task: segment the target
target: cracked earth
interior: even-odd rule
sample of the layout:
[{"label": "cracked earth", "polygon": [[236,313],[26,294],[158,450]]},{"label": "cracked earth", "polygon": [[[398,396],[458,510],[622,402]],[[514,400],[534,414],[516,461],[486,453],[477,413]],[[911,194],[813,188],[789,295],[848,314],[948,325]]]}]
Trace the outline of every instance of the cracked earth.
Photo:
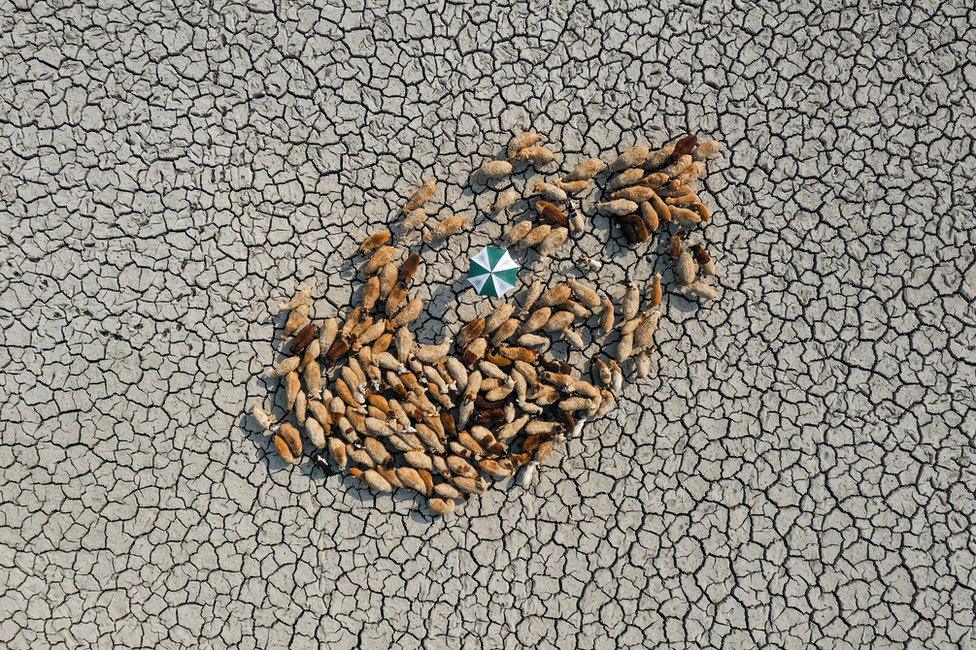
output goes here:
[{"label": "cracked earth", "polygon": [[[175,8],[167,2],[0,2],[0,645],[17,648],[63,645],[306,647],[316,640],[334,647],[730,647],[974,647],[974,452],[975,260],[976,13],[964,3],[795,3],[788,11],[767,3],[711,3],[698,7],[534,2],[396,7],[256,2]],[[349,304],[354,272],[347,261],[367,229],[388,223],[422,176],[433,172],[446,183],[447,209],[472,214],[494,197],[467,192],[466,174],[526,125],[546,134],[565,165],[648,139],[653,144],[688,130],[719,139],[726,149],[710,167],[705,193],[716,214],[705,238],[723,270],[721,302],[696,309],[673,296],[658,335],[659,361],[651,380],[628,387],[616,412],[558,450],[529,491],[494,489],[441,521],[403,494],[377,496],[312,464],[287,467],[243,411],[269,389],[256,375],[272,361],[277,326],[268,309],[302,282],[316,282],[318,318]],[[433,303],[423,327],[431,334],[482,306],[462,284],[462,252],[492,240],[502,227],[479,212],[475,229],[437,249],[422,278]],[[581,247],[606,254],[608,278],[649,277],[653,257],[640,260],[598,223]]]}]

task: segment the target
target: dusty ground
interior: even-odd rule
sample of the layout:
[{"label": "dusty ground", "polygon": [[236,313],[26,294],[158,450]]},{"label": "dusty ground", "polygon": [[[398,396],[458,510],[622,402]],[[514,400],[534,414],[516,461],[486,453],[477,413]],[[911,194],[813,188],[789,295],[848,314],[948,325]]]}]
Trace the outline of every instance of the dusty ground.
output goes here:
[{"label": "dusty ground", "polygon": [[[766,3],[712,3],[690,10],[674,3],[629,11],[555,2],[383,9],[259,2],[179,9],[153,2],[0,2],[0,533],[0,643],[19,649],[54,644],[307,646],[313,638],[337,647],[637,647],[868,646],[974,646],[974,317],[976,15],[956,1],[895,6],[802,3],[787,11]],[[347,303],[353,274],[345,260],[366,228],[387,222],[422,174],[447,178],[450,209],[473,214],[464,179],[468,170],[525,124],[547,133],[566,162],[693,129],[728,144],[706,186],[717,216],[707,236],[725,273],[721,303],[698,310],[671,296],[655,380],[629,388],[615,419],[595,423],[562,450],[530,491],[493,491],[447,521],[433,520],[408,497],[378,498],[318,469],[284,467],[241,411],[267,390],[254,376],[272,357],[274,326],[266,308],[303,280],[319,283],[319,316]],[[479,213],[477,230],[438,252],[424,279],[448,323],[458,318],[456,255],[499,231]],[[599,221],[582,246],[608,256],[607,278],[648,277],[651,265],[619,250]],[[461,312],[480,304],[463,293]]]}]

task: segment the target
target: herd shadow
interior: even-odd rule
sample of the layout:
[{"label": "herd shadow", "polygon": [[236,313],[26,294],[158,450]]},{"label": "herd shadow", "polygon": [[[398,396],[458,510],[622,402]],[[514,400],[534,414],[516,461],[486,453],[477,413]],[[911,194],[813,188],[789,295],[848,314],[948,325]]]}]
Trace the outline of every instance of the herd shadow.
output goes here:
[{"label": "herd shadow", "polygon": [[[668,225],[653,234],[649,241],[635,246],[629,244],[615,220],[591,208],[587,214],[580,199],[572,198],[583,215],[588,227],[581,233],[571,232],[569,244],[573,251],[570,262],[559,274],[566,277],[584,278],[591,272],[576,264],[576,252],[598,257],[602,262],[625,268],[625,258],[638,254],[638,258],[657,254],[652,271],[661,272],[670,285],[676,278],[666,260]],[[425,312],[417,322],[415,333],[418,343],[440,342],[445,321],[440,317],[460,303],[459,297],[470,285],[462,273],[449,282],[438,282],[432,290]],[[372,505],[379,497],[360,481],[330,460],[327,451],[313,449],[309,455],[312,462],[299,464],[301,475],[324,481],[336,476],[344,494],[359,504]],[[262,451],[261,458],[271,474],[291,467],[275,450],[270,438],[248,411],[239,418],[237,425],[243,437]],[[506,180],[483,182],[471,177],[460,185],[460,194],[474,204],[475,198],[487,191],[501,192],[512,186],[512,180],[526,180],[538,172],[532,165],[520,164]],[[412,502],[410,517],[414,522],[428,524],[440,518],[430,514],[421,495],[407,489],[397,489],[391,494],[394,503]],[[366,258],[357,252],[343,259],[336,273],[343,282],[360,283],[352,295],[354,304],[362,294],[361,265]],[[522,197],[507,210],[497,214],[489,210],[474,210],[485,220],[501,227],[514,221],[507,215],[529,215],[533,213],[531,198]],[[258,376],[256,383],[259,394],[274,391],[273,417],[278,421],[287,417],[278,379]],[[274,327],[272,345],[276,351],[283,351],[285,340],[283,329],[288,314],[281,312],[269,318]],[[669,292],[669,307],[684,313],[694,312],[698,307],[697,301],[678,292]],[[531,272],[544,262],[551,262],[530,249],[522,262],[522,268]],[[568,359],[574,351],[565,341],[556,340],[548,350],[557,358]],[[399,211],[393,211],[387,225],[391,232],[403,235]],[[417,237],[411,237],[407,247],[409,251],[426,251],[434,248]],[[581,333],[587,346],[599,341],[593,326],[581,327]],[[491,483],[510,493],[517,485],[516,477]],[[612,174],[607,169],[595,177],[598,187],[604,187]],[[501,147],[494,153],[497,159],[505,159],[506,147]],[[614,336],[602,341],[604,346],[612,347]]]}]

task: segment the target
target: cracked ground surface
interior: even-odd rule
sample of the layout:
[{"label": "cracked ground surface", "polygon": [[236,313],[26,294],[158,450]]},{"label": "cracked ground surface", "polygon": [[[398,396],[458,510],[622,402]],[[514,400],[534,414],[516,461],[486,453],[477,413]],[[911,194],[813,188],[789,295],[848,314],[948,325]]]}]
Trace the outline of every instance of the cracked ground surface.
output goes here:
[{"label": "cracked ground surface", "polygon": [[[974,647],[974,319],[976,14],[963,3],[757,3],[611,8],[599,3],[493,3],[395,7],[256,1],[250,3],[36,2],[0,1],[0,643],[16,649],[54,644],[306,646],[314,639],[338,647],[635,647],[669,643],[677,647]],[[721,302],[697,310],[671,295],[654,379],[628,387],[618,411],[560,449],[531,490],[493,490],[438,521],[404,495],[376,497],[322,468],[284,466],[242,410],[268,391],[255,375],[272,360],[276,329],[267,309],[302,281],[317,282],[319,318],[348,303],[353,272],[346,260],[367,227],[385,223],[426,172],[446,180],[450,208],[474,214],[464,180],[470,169],[526,124],[546,133],[566,164],[647,138],[654,144],[689,130],[720,139],[727,149],[711,167],[706,193],[717,214],[706,236],[723,272]],[[423,278],[446,323],[478,305],[469,290],[455,299],[459,252],[490,240],[500,227],[479,213],[477,229],[438,249]],[[651,266],[607,243],[607,278],[648,277]],[[601,251],[600,221],[581,246]]]}]

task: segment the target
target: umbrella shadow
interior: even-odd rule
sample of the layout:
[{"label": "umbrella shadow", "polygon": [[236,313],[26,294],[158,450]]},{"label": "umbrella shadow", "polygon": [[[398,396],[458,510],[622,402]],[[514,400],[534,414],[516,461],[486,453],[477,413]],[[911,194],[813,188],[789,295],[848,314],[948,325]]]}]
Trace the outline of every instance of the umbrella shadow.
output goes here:
[{"label": "umbrella shadow", "polygon": [[429,304],[435,313],[440,314],[447,313],[447,306],[454,302],[458,302],[461,293],[471,286],[465,277],[457,277],[449,285],[443,284],[439,285],[432,296]]},{"label": "umbrella shadow", "polygon": [[571,352],[570,346],[564,340],[556,340],[551,343],[546,351],[550,357],[561,359],[568,359]]},{"label": "umbrella shadow", "polygon": [[456,280],[450,285],[438,284],[431,294],[421,315],[412,328],[414,336],[418,344],[436,343],[442,340],[446,325],[446,320],[441,317],[445,314],[451,313],[448,307],[451,303],[452,295],[452,288],[457,284]]}]

